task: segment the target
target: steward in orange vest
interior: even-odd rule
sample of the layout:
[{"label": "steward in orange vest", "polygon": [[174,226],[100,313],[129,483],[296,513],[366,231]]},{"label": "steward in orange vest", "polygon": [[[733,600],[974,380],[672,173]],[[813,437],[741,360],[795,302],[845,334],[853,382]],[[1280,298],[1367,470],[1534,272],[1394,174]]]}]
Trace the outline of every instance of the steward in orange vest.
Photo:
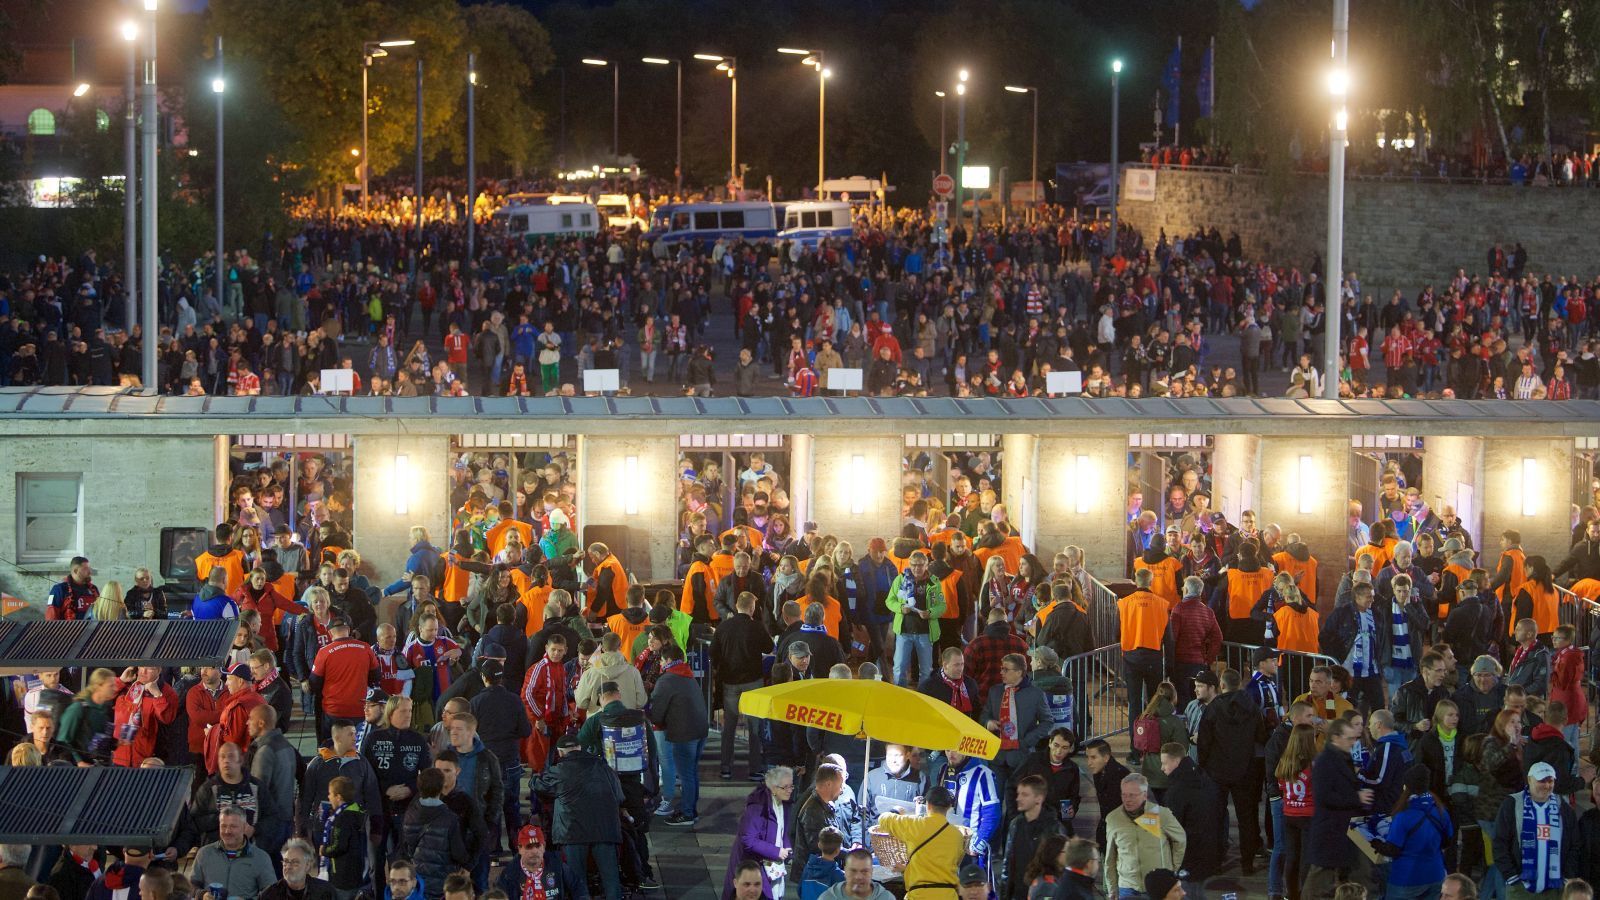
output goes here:
[{"label": "steward in orange vest", "polygon": [[1446,557],[1446,564],[1441,571],[1439,589],[1437,593],[1438,611],[1441,621],[1447,620],[1450,613],[1458,603],[1461,584],[1471,577],[1473,565],[1473,551],[1458,546],[1452,550],[1452,544],[1459,545],[1459,540],[1452,538],[1445,541]]},{"label": "steward in orange vest", "polygon": [[1184,564],[1182,560],[1167,553],[1165,537],[1160,533],[1153,535],[1148,549],[1134,560],[1134,571],[1149,570],[1152,574],[1150,591],[1166,600],[1171,608],[1181,600],[1180,587],[1183,576]]},{"label": "steward in orange vest", "polygon": [[628,577],[622,565],[604,543],[596,542],[588,548],[586,560],[589,567],[590,576],[586,585],[587,603],[586,613],[593,619],[605,620],[626,608],[626,596],[628,585]]},{"label": "steward in orange vest", "polygon": [[1261,645],[1264,635],[1263,623],[1251,619],[1251,611],[1264,593],[1270,588],[1274,574],[1270,568],[1262,566],[1258,558],[1258,546],[1253,540],[1240,545],[1237,564],[1226,572],[1226,578],[1216,587],[1212,600],[1212,608],[1226,613],[1218,617],[1227,641],[1253,645]]},{"label": "steward in orange vest", "polygon": [[1559,624],[1559,609],[1562,599],[1554,584],[1550,568],[1544,556],[1528,556],[1526,560],[1529,577],[1523,582],[1514,599],[1511,631],[1514,631],[1514,623],[1524,618],[1533,619],[1537,626],[1537,634],[1541,637],[1547,637]]},{"label": "steward in orange vest", "polygon": [[1271,557],[1272,562],[1279,572],[1287,572],[1292,577],[1294,584],[1304,596],[1308,605],[1315,607],[1317,603],[1318,561],[1311,554],[1307,545],[1301,542],[1299,534],[1290,534],[1285,548]]},{"label": "steward in orange vest", "polygon": [[628,588],[626,597],[627,607],[620,612],[607,618],[606,626],[621,639],[621,651],[631,664],[635,659],[634,647],[637,637],[650,626],[648,611],[644,606],[644,588],[640,585],[633,585]]},{"label": "steward in orange vest", "polygon": [[227,572],[226,591],[230,597],[236,597],[242,589],[246,579],[245,556],[242,550],[231,547],[234,529],[229,523],[220,523],[214,531],[216,543],[194,559],[197,581],[203,584],[208,578],[212,569],[219,566]]},{"label": "steward in orange vest", "polygon": [[720,618],[714,603],[716,580],[709,559],[712,542],[708,539],[702,539],[695,551],[683,584],[680,606],[680,611],[690,616],[695,624],[714,622]]},{"label": "steward in orange vest", "polygon": [[1490,591],[1495,593],[1503,603],[1509,604],[1527,577],[1526,562],[1526,555],[1520,547],[1520,533],[1514,530],[1507,530],[1502,535],[1501,542],[1503,551],[1499,560],[1496,571],[1490,586]]}]

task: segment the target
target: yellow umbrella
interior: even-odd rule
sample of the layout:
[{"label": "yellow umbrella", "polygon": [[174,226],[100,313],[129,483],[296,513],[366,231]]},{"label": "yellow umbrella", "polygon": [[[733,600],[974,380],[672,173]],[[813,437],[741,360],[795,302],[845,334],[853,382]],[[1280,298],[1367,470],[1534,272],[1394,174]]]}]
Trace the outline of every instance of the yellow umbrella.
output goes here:
[{"label": "yellow umbrella", "polygon": [[876,680],[815,679],[795,681],[742,693],[739,708],[741,714],[880,741],[939,751],[951,751],[992,760],[1000,748],[1000,739],[948,704],[918,692]]}]

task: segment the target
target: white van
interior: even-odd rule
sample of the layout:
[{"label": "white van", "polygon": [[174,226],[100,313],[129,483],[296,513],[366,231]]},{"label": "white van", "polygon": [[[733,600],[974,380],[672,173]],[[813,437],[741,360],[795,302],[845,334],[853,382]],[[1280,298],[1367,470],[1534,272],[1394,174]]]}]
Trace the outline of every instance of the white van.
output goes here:
[{"label": "white van", "polygon": [[600,231],[600,213],[592,203],[562,203],[510,206],[494,212],[494,220],[504,225],[509,235],[531,242],[546,237],[591,236]]},{"label": "white van", "polygon": [[[636,224],[643,231],[648,225],[647,221],[633,216],[632,205],[628,196],[624,194],[599,194],[593,204],[603,217],[603,221],[608,228],[615,231],[624,231]],[[582,195],[552,195],[547,202],[558,205],[589,202],[587,197]]]}]

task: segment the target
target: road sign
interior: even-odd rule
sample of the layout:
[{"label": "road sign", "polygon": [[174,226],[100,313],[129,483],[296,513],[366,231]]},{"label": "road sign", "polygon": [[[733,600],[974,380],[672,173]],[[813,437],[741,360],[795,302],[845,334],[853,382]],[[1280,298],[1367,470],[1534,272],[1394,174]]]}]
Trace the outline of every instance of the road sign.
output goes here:
[{"label": "road sign", "polygon": [[942,223],[948,220],[948,202],[944,201],[939,201],[935,203],[935,209],[934,218],[936,222]]},{"label": "road sign", "polygon": [[933,189],[935,193],[941,197],[950,197],[953,193],[955,189],[955,182],[953,177],[947,174],[941,173],[934,178],[933,183]]}]

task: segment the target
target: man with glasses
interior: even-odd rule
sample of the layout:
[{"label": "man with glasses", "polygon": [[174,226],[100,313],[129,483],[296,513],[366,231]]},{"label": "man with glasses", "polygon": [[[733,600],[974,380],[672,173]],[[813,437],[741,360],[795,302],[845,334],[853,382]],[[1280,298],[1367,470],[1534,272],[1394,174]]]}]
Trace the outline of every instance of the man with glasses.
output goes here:
[{"label": "man with glasses", "polygon": [[383,900],[424,900],[421,883],[413,863],[403,858],[390,862]]},{"label": "man with glasses", "polygon": [[832,886],[821,896],[820,900],[892,900],[893,895],[881,885],[873,881],[872,851],[865,849],[854,849],[844,856],[844,881]]},{"label": "man with glasses", "polygon": [[335,900],[334,890],[328,881],[310,876],[316,859],[314,852],[308,841],[295,837],[284,843],[281,854],[282,878],[262,892],[259,900]]},{"label": "man with glasses", "polygon": [[1101,857],[1097,844],[1085,838],[1072,838],[1067,842],[1065,850],[1065,866],[1053,896],[1054,900],[1098,900],[1099,895],[1096,887],[1101,877]]},{"label": "man with glasses", "polygon": [[1007,794],[1011,772],[1025,763],[1031,751],[1046,739],[1054,723],[1044,693],[1027,678],[1028,666],[1027,658],[1019,654],[1007,654],[1001,661],[1001,682],[990,689],[982,717],[986,728],[1000,737],[1000,750],[991,765],[1003,796]]},{"label": "man with glasses", "polygon": [[1309,870],[1302,889],[1302,896],[1318,897],[1331,896],[1334,886],[1345,881],[1366,882],[1367,861],[1347,836],[1351,818],[1371,808],[1375,791],[1364,786],[1356,772],[1350,753],[1360,735],[1352,722],[1341,719],[1328,723],[1324,749],[1316,756],[1312,764],[1311,785],[1316,804],[1305,843]]},{"label": "man with glasses", "polygon": [[1450,695],[1447,682],[1455,668],[1440,654],[1431,650],[1420,659],[1417,677],[1402,684],[1396,692],[1390,707],[1395,717],[1398,731],[1414,741],[1431,728],[1433,709],[1441,699],[1448,699]]},{"label": "man with glasses", "polygon": [[919,680],[932,673],[932,646],[940,637],[940,620],[946,608],[946,602],[940,582],[929,574],[929,557],[925,551],[918,550],[910,556],[907,571],[894,579],[884,603],[886,608],[893,616],[892,629],[895,635],[894,668],[895,683],[903,687],[917,684],[908,676],[911,659],[915,654]]}]

